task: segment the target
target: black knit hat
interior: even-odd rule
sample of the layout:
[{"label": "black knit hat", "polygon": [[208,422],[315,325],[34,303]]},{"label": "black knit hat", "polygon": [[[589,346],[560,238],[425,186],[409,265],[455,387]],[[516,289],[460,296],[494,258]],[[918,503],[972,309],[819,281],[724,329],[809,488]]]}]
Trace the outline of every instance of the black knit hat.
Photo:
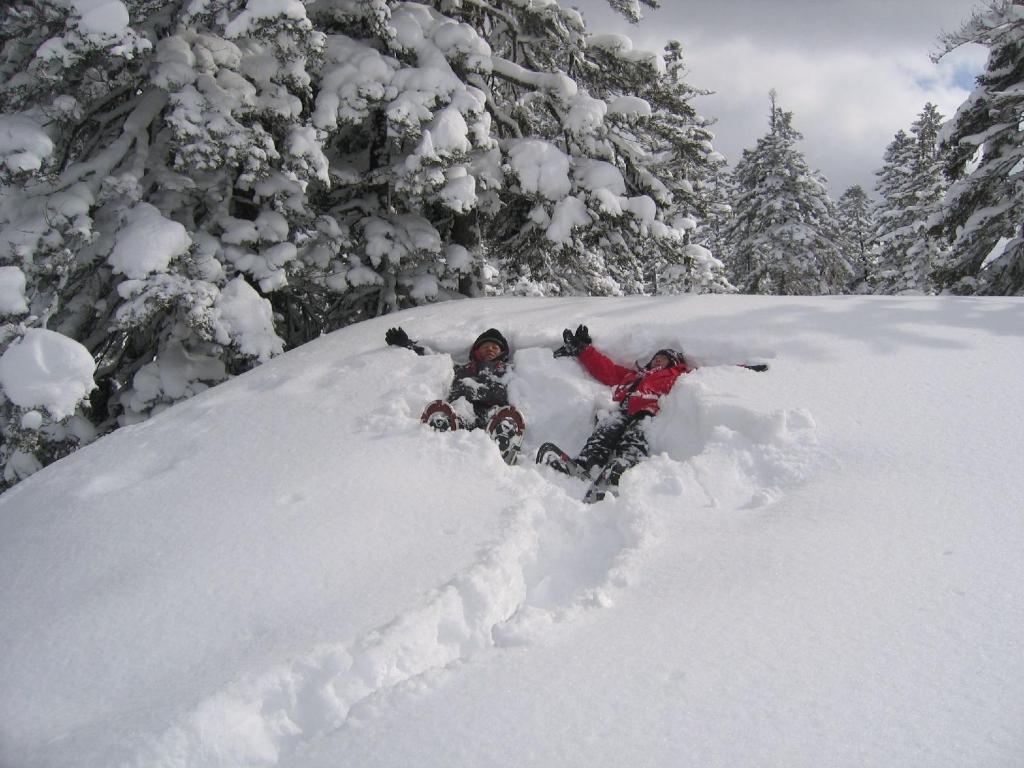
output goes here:
[{"label": "black knit hat", "polygon": [[486,342],[492,342],[498,345],[502,351],[502,355],[497,359],[506,359],[509,355],[509,346],[507,341],[498,329],[490,328],[481,334],[474,342],[471,348],[471,356],[479,346]]},{"label": "black knit hat", "polygon": [[655,357],[662,355],[666,356],[670,361],[669,368],[681,364],[685,364],[685,359],[682,351],[675,350],[667,348],[657,350],[650,358],[645,368],[649,368]]}]

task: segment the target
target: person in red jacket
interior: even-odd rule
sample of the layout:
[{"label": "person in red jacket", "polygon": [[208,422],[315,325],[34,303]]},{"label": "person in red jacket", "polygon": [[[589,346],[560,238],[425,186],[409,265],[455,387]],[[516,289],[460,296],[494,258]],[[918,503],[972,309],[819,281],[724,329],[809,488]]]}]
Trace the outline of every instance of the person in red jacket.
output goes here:
[{"label": "person in red jacket", "polygon": [[678,378],[692,370],[686,363],[682,353],[671,349],[659,349],[644,366],[633,369],[617,364],[594,347],[587,326],[580,325],[574,334],[569,328],[563,332],[564,346],[555,352],[556,356],[575,356],[592,376],[604,384],[615,387],[612,399],[620,405],[615,412],[600,421],[575,460],[553,457],[547,462],[554,468],[568,474],[590,473],[594,467],[602,467],[606,473],[603,483],[608,486],[616,486],[622,473],[650,455],[643,420],[658,413],[660,398],[671,390]]}]

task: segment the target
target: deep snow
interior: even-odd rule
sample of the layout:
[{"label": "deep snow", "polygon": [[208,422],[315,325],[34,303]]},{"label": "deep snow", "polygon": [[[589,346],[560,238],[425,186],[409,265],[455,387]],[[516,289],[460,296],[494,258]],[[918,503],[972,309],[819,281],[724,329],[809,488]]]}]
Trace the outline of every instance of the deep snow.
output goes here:
[{"label": "deep snow", "polygon": [[[1024,763],[1024,478],[1021,474],[1024,303],[1021,299],[701,297],[649,299],[492,299],[442,303],[359,324],[322,338],[136,426],[126,427],[28,479],[0,497],[0,763],[11,768],[66,766],[646,766],[1018,766]],[[577,450],[609,394],[570,359],[551,358],[563,327],[588,322],[597,345],[625,363],[663,346],[681,347],[703,368],[679,381],[650,430],[655,457],[625,476],[620,498],[582,506],[583,484],[530,464],[531,453],[546,439]],[[511,395],[529,421],[523,462],[509,469],[482,433],[433,434],[415,420],[423,403],[445,392],[453,358],[384,347],[384,330],[400,322],[412,336],[461,360],[472,338],[488,326],[501,327],[517,352]],[[769,361],[767,374],[752,373],[729,362]]]}]

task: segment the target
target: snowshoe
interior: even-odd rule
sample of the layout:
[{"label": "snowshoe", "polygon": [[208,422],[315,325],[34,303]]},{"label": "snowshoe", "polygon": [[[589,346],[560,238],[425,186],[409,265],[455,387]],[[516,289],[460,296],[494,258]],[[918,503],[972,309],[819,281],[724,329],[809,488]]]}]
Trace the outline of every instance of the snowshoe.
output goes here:
[{"label": "snowshoe", "polygon": [[635,465],[620,458],[616,458],[610,461],[593,481],[589,487],[583,499],[584,503],[595,503],[602,500],[609,494],[618,496],[618,483],[624,471]]},{"label": "snowshoe", "polygon": [[459,428],[459,421],[457,415],[449,403],[443,400],[435,400],[426,406],[421,416],[421,422],[429,426],[436,431],[446,432],[447,431],[453,431]]},{"label": "snowshoe", "polygon": [[541,445],[537,452],[536,463],[548,466],[563,474],[573,477],[580,478],[588,476],[587,470],[582,466],[578,464],[566,453],[553,443],[548,442]]},{"label": "snowshoe", "polygon": [[589,504],[598,502],[604,499],[609,492],[613,495],[617,495],[617,486],[611,485],[599,477],[592,482],[584,496],[583,503]]},{"label": "snowshoe", "polygon": [[522,445],[525,429],[525,422],[519,411],[514,406],[503,406],[491,416],[486,429],[487,433],[497,444],[503,460],[510,466],[516,463]]}]

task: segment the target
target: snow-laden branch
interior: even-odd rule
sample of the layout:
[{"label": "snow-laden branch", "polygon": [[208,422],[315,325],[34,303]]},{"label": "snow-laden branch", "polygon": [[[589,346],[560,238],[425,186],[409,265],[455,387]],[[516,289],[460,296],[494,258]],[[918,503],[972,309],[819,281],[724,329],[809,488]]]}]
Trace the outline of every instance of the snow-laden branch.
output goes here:
[{"label": "snow-laden branch", "polygon": [[147,130],[168,103],[167,94],[160,89],[150,88],[142,94],[126,119],[119,137],[95,157],[73,165],[61,174],[56,181],[37,184],[26,189],[26,193],[33,197],[48,195],[64,190],[92,176],[91,190],[97,191],[101,182],[127,157],[134,147],[138,149],[132,166],[140,174],[136,177],[141,179],[141,166],[145,161],[145,150],[148,145]]},{"label": "snow-laden branch", "polygon": [[568,76],[562,73],[550,73],[533,71],[500,57],[495,56],[491,58],[493,74],[521,86],[550,93],[564,99],[570,98],[576,94],[578,90],[576,82]]}]

